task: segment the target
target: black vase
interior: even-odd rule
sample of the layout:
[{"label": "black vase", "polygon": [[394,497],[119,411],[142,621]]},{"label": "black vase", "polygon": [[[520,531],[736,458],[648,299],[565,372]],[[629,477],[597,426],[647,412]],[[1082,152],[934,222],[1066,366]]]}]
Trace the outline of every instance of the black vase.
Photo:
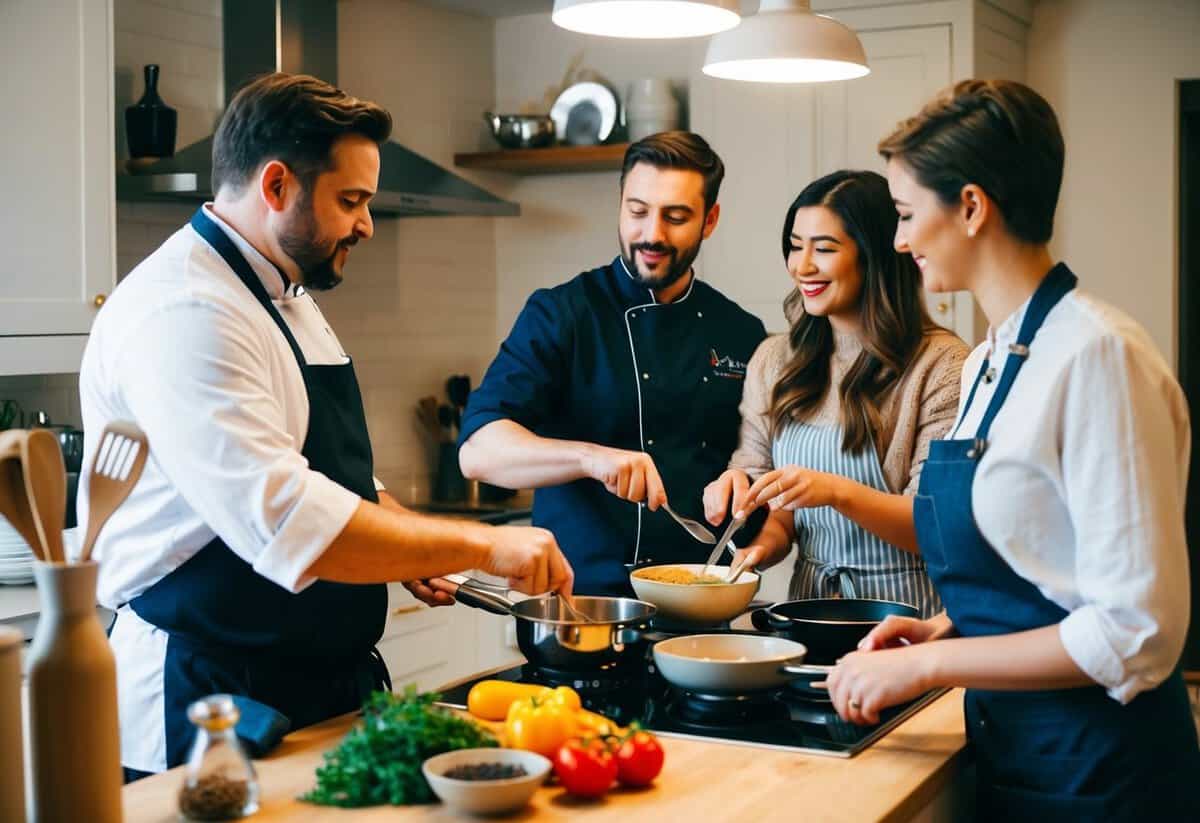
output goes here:
[{"label": "black vase", "polygon": [[174,154],[177,120],[177,112],[164,103],[157,91],[159,66],[154,64],[144,66],[145,91],[140,100],[125,109],[126,133],[131,158],[146,158],[169,157]]}]

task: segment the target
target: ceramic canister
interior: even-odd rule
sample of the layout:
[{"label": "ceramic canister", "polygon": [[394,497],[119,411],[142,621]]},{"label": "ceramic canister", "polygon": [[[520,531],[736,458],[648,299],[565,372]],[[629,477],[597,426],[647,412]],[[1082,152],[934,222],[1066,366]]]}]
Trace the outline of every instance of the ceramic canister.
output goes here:
[{"label": "ceramic canister", "polygon": [[653,134],[679,128],[679,104],[673,92],[669,81],[665,78],[642,78],[630,84],[626,100],[626,116],[630,141],[634,142]]},{"label": "ceramic canister", "polygon": [[21,650],[24,638],[20,632],[0,625],[0,765],[0,821],[19,821],[25,819],[24,767],[21,696]]},{"label": "ceramic canister", "polygon": [[33,774],[33,812],[35,821],[88,821],[92,823],[118,823],[122,820],[120,746],[117,708],[115,659],[96,612],[97,562],[66,564],[34,562],[34,572],[42,608],[29,659],[30,746]]}]

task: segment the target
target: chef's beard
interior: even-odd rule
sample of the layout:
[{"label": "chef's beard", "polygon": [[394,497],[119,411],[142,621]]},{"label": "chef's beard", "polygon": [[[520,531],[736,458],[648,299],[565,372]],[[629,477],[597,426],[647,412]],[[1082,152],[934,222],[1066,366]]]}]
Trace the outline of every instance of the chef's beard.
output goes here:
[{"label": "chef's beard", "polygon": [[[643,287],[657,291],[665,289],[676,283],[689,272],[699,252],[702,240],[680,253],[678,248],[663,244],[643,243],[627,245],[619,238],[622,259],[634,281]],[[640,250],[669,254],[668,262],[664,272],[659,275],[646,275],[637,268],[636,252]]]},{"label": "chef's beard", "polygon": [[280,247],[297,264],[301,277],[301,284],[306,290],[317,291],[330,290],[342,282],[343,274],[335,268],[335,259],[341,248],[353,246],[359,240],[356,234],[331,243],[321,239],[317,226],[310,195],[304,191],[295,207],[292,214],[281,231],[279,238]]}]

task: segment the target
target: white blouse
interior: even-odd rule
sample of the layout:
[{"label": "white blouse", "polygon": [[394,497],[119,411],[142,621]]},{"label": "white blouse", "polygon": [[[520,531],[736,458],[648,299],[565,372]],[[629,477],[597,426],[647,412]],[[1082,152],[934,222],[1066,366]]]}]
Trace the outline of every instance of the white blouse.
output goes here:
[{"label": "white blouse", "polygon": [[[1160,683],[1172,672],[1182,652],[1190,613],[1188,555],[1183,518],[1190,446],[1188,407],[1178,382],[1145,331],[1127,315],[1076,288],[1055,306],[1030,346],[1030,354],[992,426],[972,492],[974,514],[982,535],[1012,568],[1070,614],[1059,624],[1061,640],[1075,663],[1122,704]],[[1028,301],[972,352],[963,371],[958,430],[947,437],[972,438],[1000,380],[980,383],[970,409],[962,410],[984,357],[992,355],[991,365],[1000,376],[1027,308]]]}]

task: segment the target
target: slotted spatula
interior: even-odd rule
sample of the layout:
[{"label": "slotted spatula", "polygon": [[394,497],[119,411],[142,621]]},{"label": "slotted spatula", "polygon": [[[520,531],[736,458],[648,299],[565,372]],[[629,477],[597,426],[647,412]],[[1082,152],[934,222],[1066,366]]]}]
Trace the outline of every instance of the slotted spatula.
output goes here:
[{"label": "slotted spatula", "polygon": [[26,495],[20,459],[22,441],[29,433],[23,430],[0,431],[0,512],[23,538],[38,559],[44,562],[47,560]]},{"label": "slotted spatula", "polygon": [[145,435],[135,424],[125,421],[109,422],[102,435],[90,469],[88,519],[87,529],[80,556],[80,563],[88,561],[100,530],[115,510],[126,498],[142,473],[149,449]]}]

